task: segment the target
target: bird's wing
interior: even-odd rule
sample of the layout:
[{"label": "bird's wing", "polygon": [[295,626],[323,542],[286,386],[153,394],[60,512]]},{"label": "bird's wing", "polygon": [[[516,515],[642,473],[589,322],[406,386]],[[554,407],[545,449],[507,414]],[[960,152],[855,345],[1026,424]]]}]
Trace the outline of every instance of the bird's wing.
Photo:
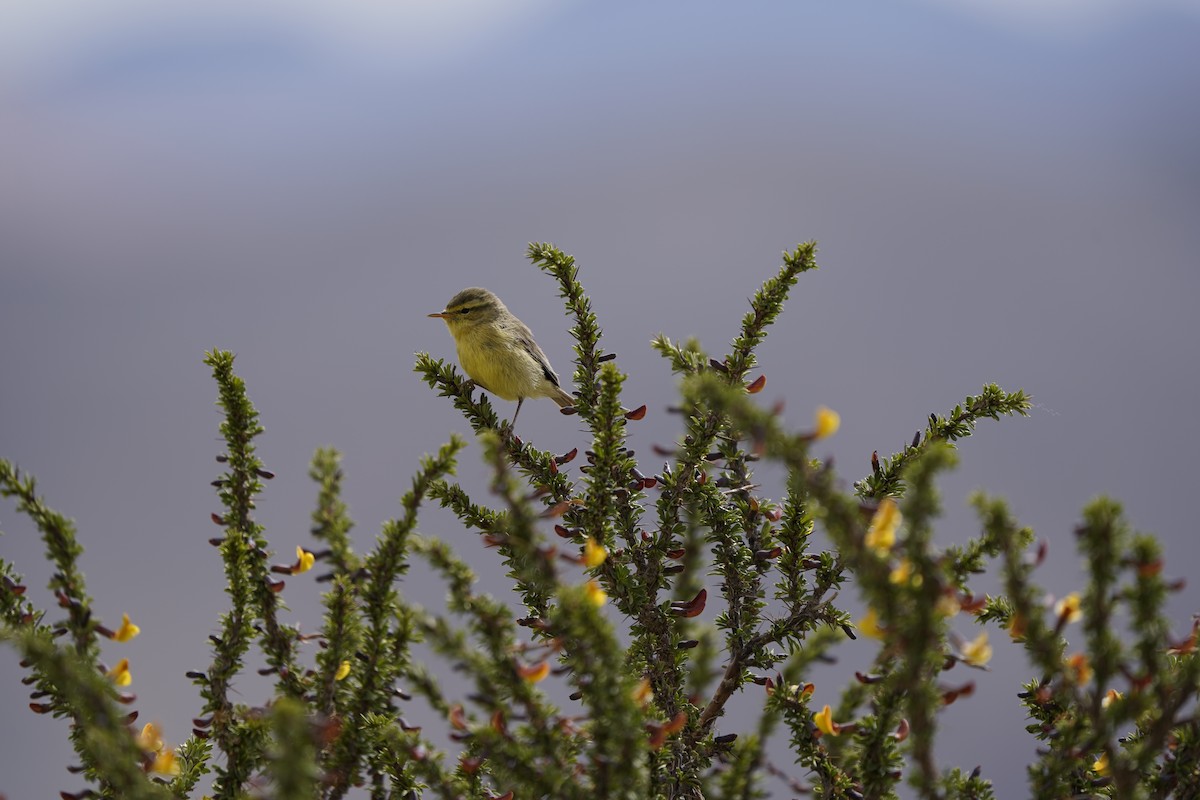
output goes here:
[{"label": "bird's wing", "polygon": [[547,357],[533,338],[532,334],[528,327],[521,323],[517,331],[519,340],[524,349],[540,367],[545,378],[555,386],[560,386],[560,380],[550,365]]}]

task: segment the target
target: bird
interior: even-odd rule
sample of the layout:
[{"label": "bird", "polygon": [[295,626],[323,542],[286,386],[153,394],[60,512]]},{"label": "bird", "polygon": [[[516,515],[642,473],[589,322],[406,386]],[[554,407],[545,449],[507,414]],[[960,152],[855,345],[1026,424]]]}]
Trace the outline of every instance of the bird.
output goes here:
[{"label": "bird", "polygon": [[428,314],[432,318],[439,318],[445,321],[455,341],[459,362],[473,383],[505,401],[516,400],[517,404],[510,426],[514,426],[525,398],[548,397],[564,408],[574,407],[575,398],[562,389],[559,379],[529,328],[515,316],[493,292],[479,287],[469,287],[455,294],[442,311]]}]

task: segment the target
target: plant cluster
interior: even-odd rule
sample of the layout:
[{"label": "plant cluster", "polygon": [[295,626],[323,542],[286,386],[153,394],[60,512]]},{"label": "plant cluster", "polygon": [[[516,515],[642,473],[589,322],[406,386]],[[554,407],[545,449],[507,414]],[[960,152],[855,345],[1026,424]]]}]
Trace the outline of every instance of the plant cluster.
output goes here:
[{"label": "plant cluster", "polygon": [[[207,668],[188,673],[203,699],[190,738],[173,749],[154,725],[138,725],[129,661],[102,662],[102,644],[137,635],[131,620],[107,626],[97,618],[77,564],[81,549],[72,522],[46,506],[29,476],[0,460],[0,489],[40,529],[53,570],[54,608],[35,607],[13,566],[0,558],[0,637],[22,652],[33,712],[66,719],[84,788],[63,798],[341,798],[357,790],[376,798],[751,798],[808,793],[821,798],[893,798],[906,781],[921,798],[991,798],[986,776],[936,764],[939,713],[952,702],[970,702],[975,670],[987,668],[994,634],[1022,641],[1033,671],[1018,693],[1041,749],[1028,770],[1032,797],[1200,798],[1199,634],[1172,641],[1164,608],[1172,584],[1155,539],[1131,532],[1116,503],[1100,498],[1085,508],[1076,536],[1090,574],[1087,588],[1050,604],[1034,581],[1045,550],[996,497],[976,496],[981,532],[965,544],[940,548],[935,541],[938,475],[955,463],[955,447],[981,420],[1028,413],[1029,397],[988,384],[944,415],[934,413],[900,453],[871,457],[871,472],[848,489],[831,464],[814,458],[814,443],[837,431],[837,414],[817,408],[811,428],[789,430],[780,411],[760,404],[756,352],[801,273],[817,268],[813,242],[784,254],[782,267],[755,294],[727,354],[711,358],[696,342],[652,341],[681,381],[676,442],[653,453],[663,466],[650,469],[628,446],[628,432],[647,412],[622,403],[623,372],[601,345],[601,330],[571,257],[548,244],[531,244],[528,258],[556,281],[573,327],[577,414],[588,440],[560,455],[523,442],[454,366],[419,353],[415,370],[469,422],[491,470],[490,496],[473,495],[453,478],[463,439],[457,436],[420,464],[401,507],[365,554],[354,550],[338,452],[318,449],[310,473],[318,488],[311,548],[297,548],[295,563],[276,563],[253,509],[270,474],[254,451],[262,427],[228,351],[207,353],[224,414],[213,544],[224,565],[228,598]],[[418,512],[431,501],[448,509],[502,562],[515,598],[495,598],[479,591],[472,571],[449,544],[418,532]],[[819,693],[839,700],[817,707],[814,668],[860,634],[880,641],[873,667]],[[311,571],[325,586],[321,626],[308,635],[282,615],[285,583]],[[430,610],[405,595],[402,578],[414,559],[424,562],[448,587],[447,609]],[[422,641],[461,672],[473,690],[456,697],[411,648]],[[274,679],[273,693],[260,703],[236,702],[232,689],[250,669]],[[757,723],[744,731],[721,724],[734,697],[758,707]],[[769,498],[753,474],[764,460],[785,468],[781,497]],[[1003,596],[980,596],[972,585],[992,562],[1004,581]],[[782,728],[797,764],[772,762],[766,742]],[[856,620],[837,600],[849,587],[868,610]],[[1083,646],[1068,646],[1067,627],[1078,626]],[[566,702],[552,702],[550,685],[565,686]]]}]

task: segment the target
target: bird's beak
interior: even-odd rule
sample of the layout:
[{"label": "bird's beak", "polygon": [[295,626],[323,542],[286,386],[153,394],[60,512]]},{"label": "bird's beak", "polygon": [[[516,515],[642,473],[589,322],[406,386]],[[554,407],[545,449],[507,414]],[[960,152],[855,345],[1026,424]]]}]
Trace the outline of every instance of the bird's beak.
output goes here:
[{"label": "bird's beak", "polygon": [[440,318],[444,319],[448,316],[446,312],[437,312],[426,315],[431,318]]}]

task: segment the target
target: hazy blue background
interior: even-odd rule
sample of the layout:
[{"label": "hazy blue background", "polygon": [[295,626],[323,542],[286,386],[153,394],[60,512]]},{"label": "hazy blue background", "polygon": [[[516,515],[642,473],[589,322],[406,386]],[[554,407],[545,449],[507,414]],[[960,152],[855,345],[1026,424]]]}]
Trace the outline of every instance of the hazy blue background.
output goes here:
[{"label": "hazy blue background", "polygon": [[[799,240],[819,239],[821,271],[803,278],[762,352],[766,402],[786,398],[790,423],[804,426],[818,403],[840,410],[844,429],[825,446],[850,481],[867,471],[870,452],[898,450],[931,411],[943,412],[987,381],[1030,391],[1039,404],[1030,420],[985,424],[944,486],[948,513],[939,535],[948,544],[977,530],[963,500],[977,486],[1002,494],[1052,548],[1042,579],[1058,596],[1081,586],[1071,532],[1082,504],[1101,491],[1118,494],[1135,525],[1163,537],[1172,577],[1196,572],[1194,453],[1198,446],[1195,305],[1200,292],[1200,12],[1195,2],[917,2],[710,4],[447,3],[193,2],[41,2],[0,5],[0,452],[36,474],[51,505],[78,520],[90,590],[105,622],[130,612],[144,633],[130,644],[105,646],[106,658],[130,657],[143,720],[160,719],[172,744],[184,740],[200,702],[184,671],[205,668],[223,596],[221,566],[212,547],[218,417],[202,351],[229,347],[267,426],[260,453],[279,477],[268,486],[259,515],[283,561],[307,538],[313,491],[305,475],[312,449],[330,443],[345,452],[348,500],[362,550],[397,507],[418,457],[468,426],[411,372],[414,351],[454,354],[444,324],[425,318],[464,285],[491,286],[531,326],[561,374],[571,374],[567,327],[552,283],[522,259],[528,240],[550,240],[577,257],[611,348],[629,374],[627,403],[652,409],[634,433],[638,450],[674,434],[671,375],[646,343],[659,330],[723,353],[750,294]],[[1029,676],[1020,650],[997,635],[993,672],[976,674],[978,694],[948,709],[941,764],[981,765],[1005,798],[1024,795],[1023,765],[1034,749],[1014,694]],[[15,656],[0,651],[0,792],[16,800],[83,788],[63,767],[69,758],[64,724],[29,713]],[[49,606],[40,542],[8,502],[0,508],[0,553],[25,571],[35,600]],[[520,416],[521,435],[556,451],[584,445],[575,420],[536,400]],[[491,591],[506,589],[499,565],[437,512],[421,528],[460,543]],[[860,641],[817,687],[826,701],[875,646]],[[317,622],[316,587],[293,578],[285,597],[310,629]],[[1177,636],[1187,631],[1200,594],[1193,586],[1173,599]],[[434,603],[444,589],[417,570],[403,588]],[[475,447],[464,455],[463,481],[483,492]],[[261,702],[264,687],[248,680],[239,700]],[[721,732],[742,731],[737,713],[721,721]],[[777,763],[800,777],[780,745]]]}]

